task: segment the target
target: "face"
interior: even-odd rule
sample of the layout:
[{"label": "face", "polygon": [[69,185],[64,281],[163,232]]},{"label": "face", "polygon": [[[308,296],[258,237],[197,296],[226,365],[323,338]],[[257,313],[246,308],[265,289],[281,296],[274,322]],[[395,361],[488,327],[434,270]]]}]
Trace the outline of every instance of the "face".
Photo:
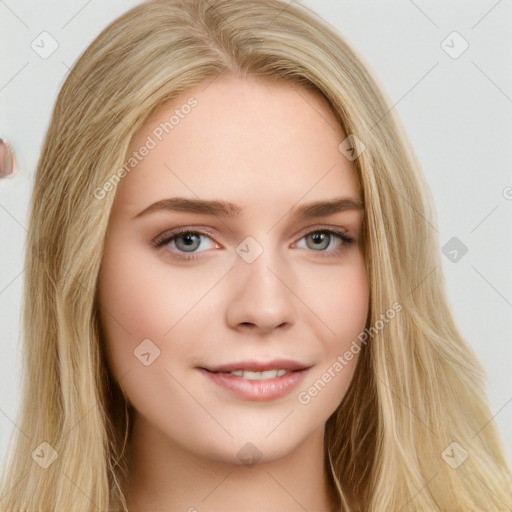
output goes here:
[{"label": "face", "polygon": [[106,340],[109,367],[140,420],[175,449],[215,460],[240,464],[247,455],[267,462],[285,456],[318,432],[343,399],[358,361],[354,341],[365,326],[368,310],[369,291],[363,251],[361,193],[354,165],[337,149],[345,137],[322,95],[295,86],[249,78],[222,77],[207,86],[196,87],[154,113],[136,135],[129,150],[129,170],[116,187],[99,280],[100,316]]}]

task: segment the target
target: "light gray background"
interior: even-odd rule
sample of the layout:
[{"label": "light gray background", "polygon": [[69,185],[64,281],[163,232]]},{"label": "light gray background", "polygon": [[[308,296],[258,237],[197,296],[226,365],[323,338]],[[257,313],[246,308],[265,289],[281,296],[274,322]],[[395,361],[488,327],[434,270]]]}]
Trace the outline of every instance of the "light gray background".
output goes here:
[{"label": "light gray background", "polygon": [[[488,393],[491,407],[505,442],[508,460],[512,462],[512,258],[511,238],[512,228],[512,71],[511,0],[487,1],[423,0],[363,1],[307,0],[302,3],[312,8],[338,29],[356,49],[370,67],[401,118],[422,165],[433,194],[437,211],[441,246],[455,236],[468,247],[468,252],[455,263],[443,255],[443,269],[454,315],[462,333],[473,347],[488,373]],[[4,456],[14,424],[19,400],[19,338],[24,246],[27,222],[26,212],[38,156],[56,96],[70,67],[85,48],[111,20],[140,2],[124,0],[56,0],[41,2],[30,0],[0,0],[0,136],[11,142],[17,154],[18,172],[14,177],[0,181],[0,463]],[[44,31],[49,32],[59,45],[53,54],[43,60],[30,45]],[[450,33],[458,31],[470,47],[456,59],[448,55],[440,44],[449,36],[445,44],[452,53],[462,47]],[[419,269],[418,278],[422,277],[425,269]]]}]

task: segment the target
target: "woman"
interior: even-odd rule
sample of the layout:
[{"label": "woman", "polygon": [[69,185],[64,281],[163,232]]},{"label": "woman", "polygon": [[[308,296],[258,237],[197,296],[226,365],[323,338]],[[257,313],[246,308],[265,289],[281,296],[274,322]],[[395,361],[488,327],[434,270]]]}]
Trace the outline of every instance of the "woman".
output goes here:
[{"label": "woman", "polygon": [[278,1],[152,0],[128,12],[105,29],[76,63],[59,95],[36,175],[28,238],[24,318],[26,375],[18,424],[23,433],[13,443],[2,486],[2,510],[290,510],[506,510],[512,506],[510,476],[483,389],[483,370],[454,324],[444,292],[431,203],[423,177],[399,127],[371,76],[340,36],[308,10]]}]

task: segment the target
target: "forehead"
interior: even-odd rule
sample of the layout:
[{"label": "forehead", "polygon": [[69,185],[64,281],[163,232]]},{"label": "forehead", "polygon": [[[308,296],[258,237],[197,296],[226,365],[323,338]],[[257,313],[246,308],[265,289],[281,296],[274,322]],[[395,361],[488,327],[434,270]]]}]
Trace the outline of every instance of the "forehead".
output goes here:
[{"label": "forehead", "polygon": [[323,95],[297,85],[282,81],[278,82],[257,78],[220,77],[213,81],[190,89],[171,102],[155,111],[136,134],[130,145],[127,160],[139,154],[131,169],[118,185],[116,200],[118,207],[134,212],[149,203],[172,195],[177,196],[226,199],[249,205],[254,201],[264,208],[266,202],[297,203],[303,197],[313,200],[327,195],[350,195],[361,198],[355,166],[337,148],[345,136]]}]

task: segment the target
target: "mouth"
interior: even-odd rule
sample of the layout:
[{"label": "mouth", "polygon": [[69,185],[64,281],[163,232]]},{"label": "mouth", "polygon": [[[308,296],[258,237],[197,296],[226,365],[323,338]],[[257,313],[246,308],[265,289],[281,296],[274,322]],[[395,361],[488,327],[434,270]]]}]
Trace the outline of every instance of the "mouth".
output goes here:
[{"label": "mouth", "polygon": [[259,371],[241,370],[237,370],[229,372],[213,372],[216,373],[226,373],[240,377],[241,377],[247,380],[266,380],[271,379],[282,376],[289,372],[284,369],[276,369],[272,370]]},{"label": "mouth", "polygon": [[294,361],[281,359],[266,362],[256,361],[243,361],[235,363],[230,363],[212,367],[203,367],[202,369],[212,373],[218,373],[229,374],[249,380],[266,380],[281,377],[292,372],[298,372],[309,369],[311,366]]},{"label": "mouth", "polygon": [[275,360],[266,362],[248,361],[233,363],[212,367],[199,367],[198,369],[212,382],[242,399],[256,401],[272,400],[286,395],[298,385],[312,365],[308,365],[289,360]]}]

